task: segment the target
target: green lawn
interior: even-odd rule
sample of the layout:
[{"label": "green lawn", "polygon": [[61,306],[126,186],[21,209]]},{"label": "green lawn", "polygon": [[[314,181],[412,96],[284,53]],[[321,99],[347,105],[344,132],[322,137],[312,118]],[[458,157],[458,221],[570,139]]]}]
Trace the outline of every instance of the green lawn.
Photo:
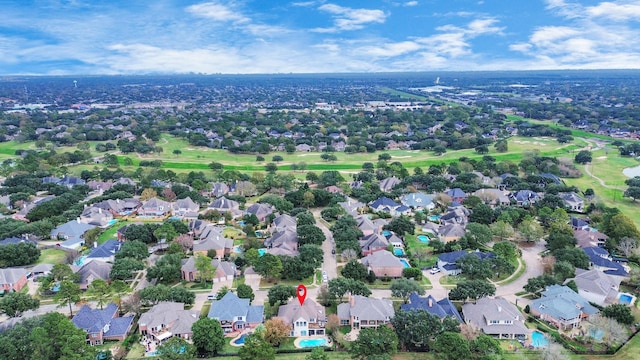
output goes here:
[{"label": "green lawn", "polygon": [[52,248],[48,249],[41,250],[41,254],[38,260],[37,264],[54,264],[63,263],[65,259],[66,251],[59,249]]},{"label": "green lawn", "polygon": [[118,220],[115,224],[107,228],[98,238],[98,243],[101,244],[111,239],[115,239],[117,238],[116,234],[118,229],[119,229],[130,223],[129,221],[124,220]]}]

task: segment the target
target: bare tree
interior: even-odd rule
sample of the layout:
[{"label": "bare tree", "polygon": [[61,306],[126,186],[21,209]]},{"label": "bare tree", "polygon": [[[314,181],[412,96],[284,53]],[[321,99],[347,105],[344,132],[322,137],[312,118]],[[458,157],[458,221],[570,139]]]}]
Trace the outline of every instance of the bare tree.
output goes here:
[{"label": "bare tree", "polygon": [[352,249],[345,249],[342,253],[342,260],[343,262],[347,262],[354,259],[357,259],[357,253]]},{"label": "bare tree", "polygon": [[466,340],[470,341],[474,340],[480,335],[481,331],[479,327],[472,323],[466,323],[460,325],[460,333]]},{"label": "bare tree", "polygon": [[551,341],[549,341],[548,346],[544,350],[542,354],[543,360],[569,360],[570,358],[569,352],[559,344]]},{"label": "bare tree", "polygon": [[636,239],[628,237],[623,237],[619,242],[616,248],[619,251],[626,257],[628,257],[632,255],[637,248],[638,247],[638,243]]},{"label": "bare tree", "polygon": [[599,314],[589,316],[589,323],[591,323],[590,330],[590,334],[596,334],[601,331],[602,337],[600,341],[607,345],[610,348],[625,341],[628,337],[628,333],[624,326],[619,323],[614,319],[603,316]]}]

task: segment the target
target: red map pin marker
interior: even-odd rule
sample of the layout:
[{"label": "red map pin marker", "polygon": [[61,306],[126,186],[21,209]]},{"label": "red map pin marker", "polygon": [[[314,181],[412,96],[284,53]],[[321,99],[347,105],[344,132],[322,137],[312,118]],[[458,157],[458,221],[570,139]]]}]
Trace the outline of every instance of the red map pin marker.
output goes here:
[{"label": "red map pin marker", "polygon": [[305,286],[303,284],[299,284],[297,288],[297,296],[301,306],[302,306],[305,300],[307,294],[307,290]]}]

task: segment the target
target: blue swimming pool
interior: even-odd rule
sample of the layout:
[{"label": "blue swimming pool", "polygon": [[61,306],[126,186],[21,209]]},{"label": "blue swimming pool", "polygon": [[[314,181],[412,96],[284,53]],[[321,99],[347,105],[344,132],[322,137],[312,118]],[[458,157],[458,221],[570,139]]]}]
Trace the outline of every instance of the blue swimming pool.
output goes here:
[{"label": "blue swimming pool", "polygon": [[429,243],[429,239],[430,240],[428,236],[424,235],[418,235],[417,238],[419,241],[425,243]]},{"label": "blue swimming pool", "polygon": [[429,217],[428,215],[428,220],[434,222],[435,222],[439,221],[440,217],[439,215],[430,215]]},{"label": "blue swimming pool", "polygon": [[402,263],[405,268],[409,268],[411,267],[409,263],[406,259],[399,259],[401,263]]},{"label": "blue swimming pool", "polygon": [[246,225],[245,221],[238,221],[237,223],[239,224],[237,225],[244,226]]},{"label": "blue swimming pool", "polygon": [[534,347],[539,348],[543,348],[548,346],[548,340],[544,334],[542,332],[538,331],[533,331],[531,337],[532,340],[531,345]]},{"label": "blue swimming pool", "polygon": [[260,256],[262,256],[267,253],[267,249],[265,248],[260,248],[262,249],[258,249],[259,255]]},{"label": "blue swimming pool", "polygon": [[391,236],[392,232],[391,234],[391,231],[387,230],[383,230],[382,233],[383,236],[387,237]]},{"label": "blue swimming pool", "polygon": [[241,245],[237,245],[235,246],[234,247],[234,252],[236,253],[240,253],[244,252],[242,251],[242,247]]},{"label": "blue swimming pool", "polygon": [[85,254],[74,261],[74,265],[79,266],[83,266],[86,260],[87,256]]},{"label": "blue swimming pool", "polygon": [[394,248],[393,251],[394,255],[398,256],[402,256],[406,254],[405,253],[403,249],[401,248]]},{"label": "blue swimming pool", "polygon": [[108,224],[110,226],[118,222],[118,221],[117,219],[113,219],[109,221]]},{"label": "blue swimming pool", "polygon": [[240,337],[233,340],[232,341],[233,344],[238,345],[244,345],[245,341],[245,338],[249,335],[247,334],[242,334]]},{"label": "blue swimming pool", "polygon": [[635,298],[633,295],[625,293],[620,293],[618,299],[620,304],[630,305],[634,303]]},{"label": "blue swimming pool", "polygon": [[595,328],[591,328],[589,331],[589,336],[597,341],[601,341],[604,335],[604,331],[600,329]]},{"label": "blue swimming pool", "polygon": [[315,339],[305,339],[300,341],[299,344],[300,347],[305,348],[311,347],[326,346],[327,342],[325,338],[319,338]]}]

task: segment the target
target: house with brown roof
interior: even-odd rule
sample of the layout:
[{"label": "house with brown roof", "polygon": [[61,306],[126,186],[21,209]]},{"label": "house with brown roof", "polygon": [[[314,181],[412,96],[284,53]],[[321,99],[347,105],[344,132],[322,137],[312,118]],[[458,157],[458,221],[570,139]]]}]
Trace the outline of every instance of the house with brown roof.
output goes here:
[{"label": "house with brown roof", "polygon": [[373,328],[383,325],[388,325],[395,314],[392,301],[388,299],[379,299],[366,297],[358,295],[349,296],[349,301],[346,303],[342,303],[337,306],[337,312],[341,326],[351,326],[352,329]]},{"label": "house with brown roof", "polygon": [[171,212],[172,208],[172,204],[168,202],[155,197],[143,203],[142,205],[138,210],[138,216],[153,217],[165,217]]},{"label": "house with brown roof", "polygon": [[173,203],[172,208],[172,216],[177,217],[181,219],[197,219],[200,207],[198,203],[194,202],[190,197],[185,197],[187,198],[177,200]]},{"label": "house with brown roof", "polygon": [[86,290],[93,281],[97,279],[101,279],[109,282],[112,264],[99,261],[89,261],[79,267],[75,266],[71,266],[74,273],[79,273],[80,279],[79,284],[81,289]]},{"label": "house with brown roof", "polygon": [[[236,266],[233,262],[222,261],[219,259],[212,259],[211,263],[215,270],[212,280],[215,283],[229,280],[233,280],[236,274]],[[181,268],[182,279],[191,282],[196,281],[199,277],[198,271],[195,266],[195,257],[189,257],[188,259],[184,259]]]},{"label": "house with brown roof", "polygon": [[105,227],[111,224],[113,219],[113,215],[110,211],[105,211],[99,207],[91,206],[84,209],[80,216],[80,222],[100,227]]},{"label": "house with brown roof", "polygon": [[27,283],[27,273],[26,269],[22,268],[0,268],[0,291],[3,293],[7,293],[13,291],[20,291]]},{"label": "house with brown roof", "polygon": [[293,337],[325,335],[326,316],[326,312],[325,308],[312,299],[306,298],[301,306],[297,298],[291,300],[288,304],[280,306],[277,317],[281,319],[290,329],[289,336]]},{"label": "house with brown roof", "polygon": [[185,339],[190,339],[192,336],[192,325],[199,319],[200,311],[184,310],[184,303],[168,302],[160,302],[152,307],[149,311],[141,315],[138,322],[140,335],[144,335],[157,341],[162,341],[175,336]]},{"label": "house with brown roof", "polygon": [[402,272],[405,267],[401,261],[389,251],[385,250],[380,250],[360,259],[360,261],[368,270],[373,272],[378,277],[383,277],[398,278],[402,276]]},{"label": "house with brown roof", "polygon": [[262,222],[271,214],[275,211],[274,207],[272,205],[264,203],[257,203],[250,206],[245,210],[246,214],[252,214],[256,216],[258,220]]}]

